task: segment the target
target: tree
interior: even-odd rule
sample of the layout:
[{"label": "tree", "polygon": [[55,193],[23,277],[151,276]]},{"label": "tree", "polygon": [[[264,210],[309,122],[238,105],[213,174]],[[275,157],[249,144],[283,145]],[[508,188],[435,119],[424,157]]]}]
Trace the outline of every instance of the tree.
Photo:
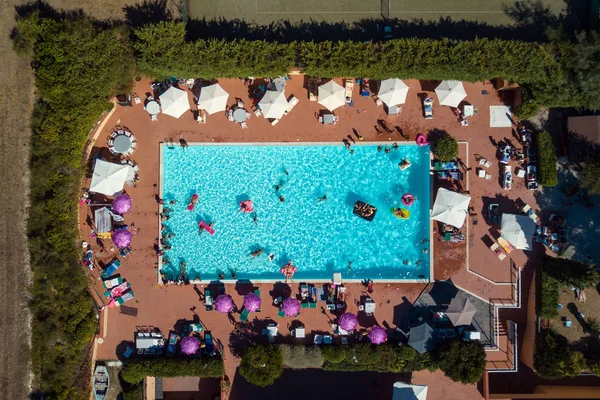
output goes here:
[{"label": "tree", "polygon": [[438,367],[451,379],[456,382],[460,382],[464,384],[472,384],[479,381],[485,369],[486,363],[486,357],[483,345],[478,341],[468,341],[458,338],[442,342],[439,344],[435,354],[435,361]]},{"label": "tree", "polygon": [[534,363],[534,368],[539,375],[549,379],[556,379],[564,377],[574,377],[580,374],[585,365],[585,360],[582,353],[578,351],[574,351],[565,337],[550,329],[543,329],[537,335],[535,344]]},{"label": "tree", "polygon": [[446,133],[445,133],[436,141],[432,151],[436,158],[441,161],[446,162],[451,161],[457,157],[458,153],[458,144],[455,138]]},{"label": "tree", "polygon": [[247,348],[242,358],[239,369],[240,374],[249,382],[257,386],[264,387],[272,385],[277,378],[283,373],[283,358],[281,350],[277,345],[254,345]]},{"label": "tree", "polygon": [[538,316],[544,318],[553,318],[558,316],[558,310],[557,306],[559,301],[559,282],[554,278],[544,271],[542,269],[540,283],[540,292],[538,296],[537,313]]},{"label": "tree", "polygon": [[324,362],[324,358],[320,348],[316,346],[294,345],[282,344],[280,347],[283,358],[283,364],[294,369],[317,368],[321,368]]},{"label": "tree", "polygon": [[582,289],[588,286],[593,286],[600,281],[600,275],[596,269],[592,266],[575,261],[561,258],[549,257],[549,256],[544,259],[543,271],[561,283],[567,285]]},{"label": "tree", "polygon": [[600,159],[597,159],[587,163],[584,168],[579,177],[579,180],[581,187],[587,190],[589,194],[600,194]]}]

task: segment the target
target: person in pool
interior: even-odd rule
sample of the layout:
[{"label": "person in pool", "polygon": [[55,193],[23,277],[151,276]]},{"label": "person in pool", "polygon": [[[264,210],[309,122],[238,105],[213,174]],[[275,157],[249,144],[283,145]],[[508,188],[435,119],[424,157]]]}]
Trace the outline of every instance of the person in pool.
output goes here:
[{"label": "person in pool", "polygon": [[[202,233],[205,229],[206,228],[202,225],[199,225],[199,234],[203,234]],[[210,228],[213,228],[214,224],[214,222],[209,222],[211,223],[207,226]]]},{"label": "person in pool", "polygon": [[274,253],[270,253],[272,254],[269,254],[268,258],[270,262],[273,262],[275,257]]},{"label": "person in pool", "polygon": [[263,250],[264,249],[258,249],[250,253],[249,256],[253,259],[257,257],[261,254],[262,254]]},{"label": "person in pool", "polygon": [[285,202],[285,198],[282,196],[280,196],[279,199],[280,202]]},{"label": "person in pool", "polygon": [[322,197],[317,200],[317,202],[319,202],[326,201],[327,199],[327,197],[325,193]]},{"label": "person in pool", "polygon": [[256,214],[256,212],[253,217],[253,221],[256,226],[258,222],[258,218]]}]

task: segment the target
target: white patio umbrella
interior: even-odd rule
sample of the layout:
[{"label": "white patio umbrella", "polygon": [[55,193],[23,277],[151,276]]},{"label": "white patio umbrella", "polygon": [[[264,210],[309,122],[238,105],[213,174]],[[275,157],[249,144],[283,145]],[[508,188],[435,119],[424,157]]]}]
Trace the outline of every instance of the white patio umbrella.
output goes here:
[{"label": "white patio umbrella", "polygon": [[165,92],[159,96],[161,103],[162,113],[178,118],[184,113],[190,109],[190,107],[187,92],[172,86]]},{"label": "white patio umbrella", "polygon": [[463,225],[469,209],[469,204],[472,197],[441,188],[437,191],[437,195],[431,214],[431,219],[433,219],[448,224],[460,229]]},{"label": "white patio umbrella", "polygon": [[463,85],[461,81],[442,81],[440,85],[435,89],[440,105],[443,105],[453,107],[457,107],[460,103],[467,95]]},{"label": "white patio umbrella", "polygon": [[380,87],[378,93],[378,97],[389,107],[405,103],[408,91],[408,87],[402,80],[393,78],[395,79],[388,79],[381,82]]},{"label": "white patio umbrella", "polygon": [[535,234],[536,228],[536,223],[530,217],[526,216],[510,214],[502,214],[501,225],[501,236],[505,239],[517,249],[528,250],[532,250],[532,239]]},{"label": "white patio umbrella", "polygon": [[428,385],[421,385],[407,384],[403,382],[396,382],[393,387],[393,396],[392,400],[427,400]]},{"label": "white patio umbrella", "polygon": [[259,102],[258,104],[260,108],[263,113],[265,118],[272,119],[277,119],[281,118],[284,114],[288,107],[288,103],[285,97],[284,92],[278,91],[267,91]]},{"label": "white patio umbrella", "polygon": [[111,163],[101,160],[97,160],[95,165],[89,190],[92,192],[104,194],[110,196],[112,196],[121,191],[125,182],[134,178],[134,172],[131,166],[127,164],[117,164]]},{"label": "white patio umbrella", "polygon": [[341,86],[332,80],[318,87],[318,103],[322,105],[331,111],[345,104],[345,89]]},{"label": "white patio umbrella", "polygon": [[229,94],[217,83],[204,87],[201,90],[197,105],[199,109],[204,109],[208,114],[212,114],[218,112],[225,111]]}]

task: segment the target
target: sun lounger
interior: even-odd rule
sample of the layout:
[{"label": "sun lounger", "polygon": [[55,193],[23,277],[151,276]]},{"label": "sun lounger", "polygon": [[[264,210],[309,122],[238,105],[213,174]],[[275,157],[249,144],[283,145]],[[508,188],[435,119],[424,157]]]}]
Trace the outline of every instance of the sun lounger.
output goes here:
[{"label": "sun lounger", "polygon": [[134,349],[128,346],[127,347],[125,351],[124,350],[123,356],[128,359],[133,353],[134,351]]},{"label": "sun lounger", "polygon": [[288,107],[285,112],[286,115],[290,113],[297,104],[298,104],[299,100],[297,97],[293,96],[292,97],[287,104],[289,104]]},{"label": "sun lounger", "polygon": [[128,246],[119,251],[120,256],[125,257],[131,253],[132,251],[132,249]]},{"label": "sun lounger", "polygon": [[281,309],[279,310],[277,315],[280,317],[285,317],[285,313],[283,309]]},{"label": "sun lounger", "polygon": [[493,243],[491,247],[490,248],[495,255],[497,255],[500,260],[504,260],[506,258],[506,254],[503,252],[502,251],[498,243]]},{"label": "sun lounger", "polygon": [[130,291],[115,299],[115,304],[116,306],[120,306],[126,302],[134,298],[134,292],[130,290]]},{"label": "sun lounger", "polygon": [[[261,297],[261,293],[259,289],[255,289],[253,292],[260,298]],[[258,311],[257,309],[256,312],[260,312],[261,311],[259,307]]]},{"label": "sun lounger", "polygon": [[212,355],[215,353],[215,349],[212,335],[211,333],[207,331],[204,338],[205,340],[205,346],[204,350],[208,355]]},{"label": "sun lounger", "polygon": [[108,290],[113,288],[123,283],[122,277],[118,276],[111,279],[109,279],[103,280],[103,284],[104,288]]},{"label": "sun lounger", "polygon": [[251,312],[247,309],[245,307],[242,311],[242,313],[240,315],[240,320],[241,322],[245,322],[247,321],[249,316]]},{"label": "sun lounger", "polygon": [[453,161],[449,161],[451,162],[435,162],[434,165],[434,169],[437,171],[457,171],[459,168],[458,163]]},{"label": "sun lounger", "polygon": [[204,302],[206,311],[212,311],[213,309],[213,301],[211,293],[212,292],[208,289],[206,289],[204,295]]},{"label": "sun lounger", "polygon": [[326,300],[325,296],[325,292],[323,287],[319,287],[317,290],[317,297],[318,301],[324,301]]},{"label": "sun lounger", "polygon": [[315,334],[314,337],[313,342],[315,345],[319,345],[323,343],[323,336],[319,334]]},{"label": "sun lounger", "polygon": [[310,288],[309,301],[309,308],[316,308],[317,298],[317,288],[313,286]]},{"label": "sun lounger", "polygon": [[333,337],[330,335],[324,335],[323,338],[323,344],[327,345],[331,345],[333,340]]},{"label": "sun lounger", "polygon": [[121,263],[118,259],[114,259],[106,268],[104,271],[101,271],[101,276],[105,278],[107,278],[112,275],[120,268],[121,264]]},{"label": "sun lounger", "polygon": [[431,98],[425,98],[423,104],[424,111],[424,115],[425,119],[432,119],[433,117],[433,109],[432,111],[433,99]]},{"label": "sun lounger", "polygon": [[179,335],[173,332],[169,334],[169,339],[167,349],[167,353],[170,355],[174,355],[176,351],[176,348],[179,337]]},{"label": "sun lounger", "polygon": [[188,324],[184,326],[184,333],[198,332],[199,333],[203,331],[203,327],[201,323],[195,323],[193,324]]},{"label": "sun lounger", "polygon": [[515,249],[513,245],[512,245],[502,237],[499,237],[497,240],[498,244],[505,250],[507,254],[509,254]]}]

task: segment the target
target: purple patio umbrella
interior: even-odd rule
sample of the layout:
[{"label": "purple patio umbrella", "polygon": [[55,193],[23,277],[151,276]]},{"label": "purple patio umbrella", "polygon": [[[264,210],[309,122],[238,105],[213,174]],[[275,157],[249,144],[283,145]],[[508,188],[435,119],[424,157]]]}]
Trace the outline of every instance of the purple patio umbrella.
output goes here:
[{"label": "purple patio umbrella", "polygon": [[387,334],[384,328],[383,328],[379,326],[374,326],[370,331],[368,336],[372,344],[381,344],[385,342],[387,338]]},{"label": "purple patio umbrella", "polygon": [[181,351],[183,354],[190,355],[194,354],[198,351],[199,347],[199,345],[198,341],[195,337],[191,336],[187,336],[182,339],[180,343]]},{"label": "purple patio umbrella", "polygon": [[130,209],[132,204],[131,199],[130,197],[124,194],[118,196],[113,200],[112,207],[113,209],[116,213],[121,214],[126,213]]},{"label": "purple patio umbrella", "polygon": [[253,293],[248,293],[244,298],[244,306],[248,311],[255,312],[260,309],[261,304],[261,300],[259,296],[257,294]]},{"label": "purple patio umbrella", "polygon": [[299,301],[297,299],[293,298],[288,298],[283,301],[282,306],[285,316],[296,316],[300,311],[301,306]]},{"label": "purple patio umbrella", "polygon": [[339,319],[339,324],[340,328],[346,331],[352,331],[356,328],[357,324],[357,316],[351,313],[344,313]]},{"label": "purple patio umbrella", "polygon": [[112,239],[115,245],[119,248],[125,248],[131,243],[132,235],[127,229],[120,229],[115,231],[112,234]]},{"label": "purple patio umbrella", "polygon": [[220,294],[214,301],[215,309],[220,312],[222,313],[226,313],[230,312],[233,308],[233,301],[231,297],[225,294]]}]

